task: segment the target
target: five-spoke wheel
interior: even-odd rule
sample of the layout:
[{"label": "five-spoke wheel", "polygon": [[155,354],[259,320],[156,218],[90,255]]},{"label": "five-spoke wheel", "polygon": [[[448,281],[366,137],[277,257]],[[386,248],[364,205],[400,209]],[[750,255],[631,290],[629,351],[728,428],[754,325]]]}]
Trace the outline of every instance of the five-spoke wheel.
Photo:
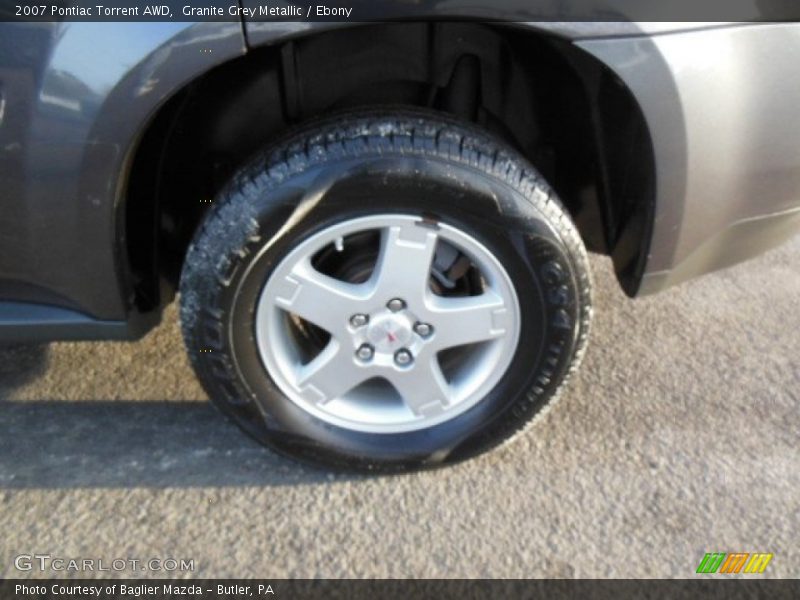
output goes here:
[{"label": "five-spoke wheel", "polygon": [[373,471],[410,469],[450,463],[478,454],[514,436],[554,397],[583,352],[590,314],[590,284],[585,253],[578,233],[549,186],[521,156],[479,128],[434,113],[391,110],[350,113],[301,129],[242,168],[219,194],[197,232],[184,263],[181,285],[181,311],[185,338],[196,372],[214,402],[253,437],[287,455],[329,465]]},{"label": "five-spoke wheel", "polygon": [[[382,214],[348,220],[319,231],[300,244],[278,264],[262,291],[257,310],[256,329],[259,349],[267,370],[285,394],[305,410],[333,424],[364,431],[397,432],[429,427],[465,411],[482,398],[503,376],[515,352],[519,336],[519,304],[510,278],[496,258],[476,238],[445,223],[435,223],[413,215]],[[342,254],[337,264],[348,264],[354,257],[371,251],[368,240],[375,240],[374,264],[364,266],[370,272],[364,281],[362,271],[324,272],[325,260],[315,264],[315,258],[328,252]],[[471,285],[444,280],[455,264],[461,277],[469,277]],[[305,335],[310,325],[327,335]]]}]

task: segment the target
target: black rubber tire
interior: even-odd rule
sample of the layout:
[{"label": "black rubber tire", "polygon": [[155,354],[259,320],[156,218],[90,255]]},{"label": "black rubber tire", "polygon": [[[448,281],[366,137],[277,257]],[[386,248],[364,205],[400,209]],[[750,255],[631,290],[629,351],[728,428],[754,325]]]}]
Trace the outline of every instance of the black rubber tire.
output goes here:
[{"label": "black rubber tire", "polygon": [[[217,406],[257,440],[291,457],[342,468],[373,471],[397,471],[441,465],[469,458],[513,437],[556,396],[570,373],[577,367],[585,348],[591,313],[591,284],[586,252],[574,225],[548,185],[520,155],[480,129],[428,111],[374,110],[342,114],[304,126],[251,160],[218,195],[188,249],[180,285],[182,326],[189,355],[198,377]],[[425,215],[455,225],[477,238],[499,258],[516,286],[522,315],[519,345],[505,377],[478,405],[446,422],[424,430],[397,434],[371,434],[342,429],[318,420],[295,405],[275,385],[261,363],[254,334],[255,304],[260,290],[274,266],[298,241],[332,223],[377,212],[400,212]]]}]

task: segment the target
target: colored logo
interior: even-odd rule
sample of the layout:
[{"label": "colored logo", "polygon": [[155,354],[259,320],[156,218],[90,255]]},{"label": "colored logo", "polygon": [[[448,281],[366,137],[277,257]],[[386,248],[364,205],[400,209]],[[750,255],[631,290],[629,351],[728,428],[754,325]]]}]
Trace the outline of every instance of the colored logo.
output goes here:
[{"label": "colored logo", "polygon": [[748,573],[763,573],[769,563],[773,557],[773,553],[706,553],[697,568],[696,573],[706,574],[721,573],[729,574]]}]

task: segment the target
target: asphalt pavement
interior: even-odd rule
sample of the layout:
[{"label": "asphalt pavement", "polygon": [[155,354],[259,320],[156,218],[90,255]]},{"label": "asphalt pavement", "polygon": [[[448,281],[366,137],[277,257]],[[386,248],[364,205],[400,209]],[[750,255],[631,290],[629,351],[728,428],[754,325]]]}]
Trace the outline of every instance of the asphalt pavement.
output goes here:
[{"label": "asphalt pavement", "polygon": [[[189,577],[691,577],[705,552],[767,552],[775,554],[763,576],[800,577],[800,237],[761,258],[648,298],[630,301],[620,291],[606,258],[592,257],[596,286],[594,330],[583,367],[559,401],[534,428],[505,448],[453,468],[404,476],[370,477],[336,474],[297,465],[258,446],[216,412],[197,383],[185,357],[173,306],[158,329],[136,343],[65,343],[0,349],[0,577],[75,575],[65,571],[18,571],[13,564],[18,555],[47,554],[54,558],[125,559],[193,559],[194,570],[171,574]],[[167,572],[124,568],[98,575],[164,577]]]}]

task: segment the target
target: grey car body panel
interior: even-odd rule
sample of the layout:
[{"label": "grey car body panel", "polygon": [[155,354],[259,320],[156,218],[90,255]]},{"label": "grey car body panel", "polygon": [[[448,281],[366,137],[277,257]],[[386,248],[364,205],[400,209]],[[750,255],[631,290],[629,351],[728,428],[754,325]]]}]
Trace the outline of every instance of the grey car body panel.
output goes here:
[{"label": "grey car body panel", "polygon": [[[246,23],[235,23],[124,23],[0,24],[0,94],[6,103],[0,127],[0,194],[4,212],[0,225],[0,340],[131,337],[145,330],[153,320],[139,321],[129,297],[122,220],[126,176],[139,136],[161,106],[187,83],[216,66],[244,54],[247,46],[267,45],[337,27],[340,23]],[[634,94],[646,119],[656,155],[656,206],[651,239],[642,240],[644,275],[638,293],[647,293],[754,254],[793,231],[800,186],[800,123],[790,115],[800,104],[795,62],[800,54],[800,24],[722,26],[717,23],[511,23],[507,25],[568,38],[616,72]],[[28,323],[24,323],[25,302],[30,306]]]},{"label": "grey car body panel", "polygon": [[656,211],[640,294],[655,292],[695,276],[738,262],[780,243],[797,231],[800,212],[800,108],[800,23],[746,26],[627,39],[579,41],[578,45],[610,66],[632,91],[646,117],[656,157]]},{"label": "grey car body panel", "polygon": [[93,318],[81,313],[56,306],[28,303],[6,302],[0,302],[0,344],[11,344],[33,342],[45,342],[53,340],[121,340],[131,339],[157,323],[156,315],[150,315],[146,322],[141,322],[139,315],[127,320],[106,321]]},{"label": "grey car body panel", "polygon": [[[485,8],[481,10],[471,5],[470,10],[471,18],[493,20],[505,26],[522,28],[558,36],[571,40],[652,35],[677,31],[698,30],[729,26],[743,26],[743,23],[717,22],[663,22],[637,23],[626,21],[604,21],[592,22],[570,21],[530,21],[518,20],[512,23],[499,17],[502,13]],[[269,22],[245,20],[244,24],[249,45],[253,47],[279,43],[285,40],[330,30],[356,26],[356,24],[348,22]],[[255,0],[241,0],[244,7],[257,9],[259,3]]]},{"label": "grey car body panel", "polygon": [[[102,322],[127,321],[130,315],[120,232],[126,168],[139,136],[157,109],[180,87],[211,68],[246,52],[240,23],[1,23],[0,77],[6,107],[0,131],[0,171],[3,217],[0,221],[0,301],[35,301],[71,310],[76,323],[82,323],[82,314]],[[16,314],[0,302],[0,325],[6,314]]]}]

